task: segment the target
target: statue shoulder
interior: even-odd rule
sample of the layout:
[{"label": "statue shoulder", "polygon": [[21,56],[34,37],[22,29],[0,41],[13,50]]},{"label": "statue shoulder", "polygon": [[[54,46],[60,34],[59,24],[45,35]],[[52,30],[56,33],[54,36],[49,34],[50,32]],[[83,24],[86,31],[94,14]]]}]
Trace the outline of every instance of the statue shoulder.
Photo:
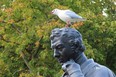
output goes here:
[{"label": "statue shoulder", "polygon": [[95,67],[96,72],[95,70],[94,75],[96,77],[116,77],[114,73],[108,68],[106,66],[100,65],[97,67]]}]

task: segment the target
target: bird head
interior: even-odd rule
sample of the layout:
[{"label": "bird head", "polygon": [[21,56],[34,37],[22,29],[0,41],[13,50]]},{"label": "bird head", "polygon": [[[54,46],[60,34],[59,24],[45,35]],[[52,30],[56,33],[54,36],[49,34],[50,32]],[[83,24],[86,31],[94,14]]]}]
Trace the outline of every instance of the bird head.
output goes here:
[{"label": "bird head", "polygon": [[52,14],[58,15],[57,14],[59,10],[60,9],[55,9],[51,11],[51,15]]}]

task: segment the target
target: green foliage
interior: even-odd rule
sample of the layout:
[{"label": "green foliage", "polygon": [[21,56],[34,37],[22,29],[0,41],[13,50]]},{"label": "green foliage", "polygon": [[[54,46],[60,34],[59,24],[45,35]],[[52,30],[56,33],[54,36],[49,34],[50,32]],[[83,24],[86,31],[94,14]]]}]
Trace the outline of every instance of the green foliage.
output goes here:
[{"label": "green foliage", "polygon": [[[86,49],[85,54],[90,58],[94,58],[94,60],[101,64],[105,65],[111,69],[116,73],[116,56],[115,58],[116,52],[116,24],[115,5],[113,1],[107,0],[95,0],[97,1],[87,0],[88,1],[83,0],[79,1],[79,0],[28,0],[1,0],[0,5],[0,77],[59,77],[61,76],[63,72],[60,65],[53,57],[53,51],[50,46],[50,37],[51,30],[58,27],[59,28],[64,27],[65,23],[60,20],[56,17],[52,15],[50,15],[50,13],[54,8],[65,9],[70,9],[74,11],[88,20],[81,24],[84,26],[77,26],[77,24],[76,24],[71,27],[77,29],[82,33],[83,39],[83,41],[86,47]],[[108,9],[105,11],[108,15],[108,17],[103,16],[101,11],[106,8]]]}]

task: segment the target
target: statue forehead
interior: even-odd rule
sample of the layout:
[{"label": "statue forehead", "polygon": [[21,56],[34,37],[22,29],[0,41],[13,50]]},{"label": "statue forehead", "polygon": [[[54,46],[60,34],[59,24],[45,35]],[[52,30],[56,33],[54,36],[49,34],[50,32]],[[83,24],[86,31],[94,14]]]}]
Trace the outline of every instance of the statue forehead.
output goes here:
[{"label": "statue forehead", "polygon": [[62,44],[64,43],[60,40],[62,39],[55,39],[51,41],[51,48],[53,48],[60,44]]}]

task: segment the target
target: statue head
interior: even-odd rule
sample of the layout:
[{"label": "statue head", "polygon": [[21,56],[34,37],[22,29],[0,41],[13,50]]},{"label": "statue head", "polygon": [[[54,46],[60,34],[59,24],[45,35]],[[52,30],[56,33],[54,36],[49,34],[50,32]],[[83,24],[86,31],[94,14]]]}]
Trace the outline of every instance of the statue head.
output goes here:
[{"label": "statue head", "polygon": [[85,49],[85,48],[82,43],[82,36],[79,31],[76,30],[71,28],[57,28],[53,29],[50,37],[51,39],[51,47],[54,51],[54,57],[57,58],[60,63],[63,63],[71,59],[74,59],[82,53]]}]

